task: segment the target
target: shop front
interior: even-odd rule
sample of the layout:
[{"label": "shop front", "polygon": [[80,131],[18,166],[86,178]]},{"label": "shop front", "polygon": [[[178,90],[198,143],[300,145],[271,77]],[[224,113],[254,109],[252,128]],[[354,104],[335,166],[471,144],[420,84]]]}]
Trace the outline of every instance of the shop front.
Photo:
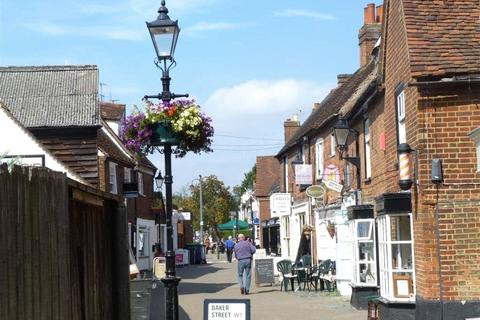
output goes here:
[{"label": "shop front", "polygon": [[264,248],[268,255],[280,256],[281,254],[280,225],[279,218],[273,218],[268,220],[263,221],[261,226],[262,228],[262,232]]},{"label": "shop front", "polygon": [[415,319],[415,260],[413,248],[414,243],[413,232],[412,215],[411,194],[407,192],[402,192],[398,193],[387,193],[383,194],[376,199],[376,211],[377,215],[376,219],[378,234],[378,250],[380,294],[381,298],[380,311],[382,315],[382,319]]},{"label": "shop front", "polygon": [[351,305],[357,309],[367,309],[368,297],[378,295],[378,287],[377,256],[376,233],[373,205],[356,205],[348,207],[348,218],[352,237],[354,260],[352,265],[353,269],[353,276],[350,284],[352,288]]}]

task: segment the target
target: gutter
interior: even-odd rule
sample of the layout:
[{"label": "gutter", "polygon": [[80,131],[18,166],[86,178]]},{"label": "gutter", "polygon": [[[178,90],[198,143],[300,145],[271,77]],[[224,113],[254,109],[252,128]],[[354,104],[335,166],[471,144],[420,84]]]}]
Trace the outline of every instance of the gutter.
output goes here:
[{"label": "gutter", "polygon": [[475,85],[480,84],[480,77],[470,77],[466,79],[450,78],[443,78],[439,80],[429,81],[413,81],[408,83],[409,88],[410,87],[421,87],[434,86],[461,85],[467,85],[465,84],[471,85],[471,84]]}]

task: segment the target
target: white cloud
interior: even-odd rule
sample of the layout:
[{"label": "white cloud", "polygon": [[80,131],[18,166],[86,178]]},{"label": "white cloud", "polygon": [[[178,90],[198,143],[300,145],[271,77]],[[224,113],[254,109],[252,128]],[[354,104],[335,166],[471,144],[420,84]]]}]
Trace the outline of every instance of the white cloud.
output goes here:
[{"label": "white cloud", "polygon": [[71,26],[59,25],[47,22],[40,22],[36,23],[27,24],[24,26],[34,31],[45,34],[55,36],[64,36],[68,35],[103,38],[118,40],[138,41],[146,38],[146,32],[142,29],[138,28],[138,29],[112,27],[108,26],[87,26],[89,27]]},{"label": "white cloud", "polygon": [[318,12],[300,9],[286,9],[274,12],[275,16],[284,17],[305,17],[318,19],[323,20],[334,20],[335,18],[334,16],[330,14],[326,14]]},{"label": "white cloud", "polygon": [[280,79],[278,80],[252,80],[230,87],[221,88],[215,91],[202,105],[206,113],[211,115],[216,132],[220,134],[230,134],[242,136],[253,136],[277,138],[283,129],[283,121],[299,111],[299,108],[303,110],[303,121],[309,113],[314,102],[321,101],[331,87],[323,86],[313,82],[293,79]]},{"label": "white cloud", "polygon": [[260,115],[269,114],[273,111],[278,112],[283,112],[289,110],[293,110],[306,103],[311,104],[315,101],[319,101],[329,90],[325,87],[309,81],[302,81],[294,79],[281,79],[279,80],[251,80],[232,87],[221,88],[217,90],[209,97],[205,103],[206,107],[215,112],[220,112],[234,117],[240,115],[251,114]]},{"label": "white cloud", "polygon": [[215,30],[221,30],[236,29],[241,28],[247,26],[247,24],[239,24],[224,22],[201,22],[194,25],[187,27],[183,30],[185,35],[191,35],[199,32]]}]

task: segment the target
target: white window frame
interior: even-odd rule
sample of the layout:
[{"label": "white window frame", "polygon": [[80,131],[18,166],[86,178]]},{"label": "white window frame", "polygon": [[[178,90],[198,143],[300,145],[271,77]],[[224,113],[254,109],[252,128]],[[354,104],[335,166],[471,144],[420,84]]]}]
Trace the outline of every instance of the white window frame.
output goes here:
[{"label": "white window frame", "polygon": [[305,217],[306,219],[305,214],[303,211],[302,213],[298,214],[299,222],[300,231],[300,235],[301,235],[303,231],[303,227],[305,226],[305,220],[306,222]]},{"label": "white window frame", "polygon": [[397,122],[398,138],[398,142],[399,144],[404,143],[406,143],[406,114],[405,97],[405,93],[403,89],[397,96],[396,99],[397,103],[396,107],[397,111]]},{"label": "white window frame", "polygon": [[[413,228],[412,213],[406,214],[388,214],[377,217],[378,234],[379,254],[379,265],[380,269],[378,273],[380,281],[380,295],[384,298],[390,301],[407,302],[414,302],[415,300],[416,289],[415,282],[415,260],[414,247]],[[411,244],[411,268],[407,269],[398,268],[394,270],[392,263],[392,245],[400,245],[403,244]],[[411,240],[398,240],[391,240],[391,217],[409,216]],[[400,273],[406,273],[411,274],[412,287],[413,291],[410,297],[395,297],[394,292],[393,275]]]},{"label": "white window frame", "polygon": [[330,142],[331,140],[330,147],[330,157],[335,157],[336,151],[336,140],[333,132],[330,137]]},{"label": "white window frame", "polygon": [[371,161],[371,142],[370,125],[369,118],[365,118],[364,123],[364,140],[365,160],[365,178],[370,180],[372,172]]},{"label": "white window frame", "polygon": [[344,183],[346,187],[350,187],[352,182],[351,175],[351,167],[349,163],[347,161],[345,164],[345,175],[344,179],[345,179]]},{"label": "white window frame", "polygon": [[474,141],[475,143],[476,152],[477,166],[476,172],[480,172],[480,127],[475,129],[469,134],[470,139]]},{"label": "white window frame", "polygon": [[109,162],[109,192],[113,194],[117,194],[118,193],[117,180],[117,175],[116,170],[117,164],[113,162]]},{"label": "white window frame", "polygon": [[[376,250],[375,245],[376,237],[374,225],[375,225],[375,221],[372,217],[371,219],[359,219],[353,220],[353,228],[352,233],[353,231],[354,261],[354,274],[353,283],[358,287],[376,287],[377,285],[378,274],[376,260]],[[372,246],[373,260],[360,260],[360,255],[361,253],[359,249],[361,243],[371,243]],[[370,282],[361,282],[361,272],[360,265],[370,265],[371,275],[369,275],[374,277]],[[366,237],[358,237],[358,228],[361,223],[369,223],[369,228],[368,233]]]},{"label": "white window frame", "polygon": [[290,239],[290,218],[289,216],[285,216],[283,217],[284,223],[285,240],[286,239]]},{"label": "white window frame", "polygon": [[316,171],[315,169],[316,176],[316,180],[320,180],[323,178],[324,164],[324,142],[323,138],[318,138],[315,145],[316,165]]},{"label": "white window frame", "polygon": [[284,156],[284,173],[285,189],[285,193],[288,193],[289,191],[289,178],[288,173],[289,175],[288,168],[288,156]]},{"label": "white window frame", "polygon": [[131,183],[131,175],[132,169],[130,168],[126,168],[125,166],[124,171],[124,183]]},{"label": "white window frame", "polygon": [[141,172],[137,172],[137,173],[138,191],[140,195],[145,195],[144,192],[144,184],[143,173]]}]

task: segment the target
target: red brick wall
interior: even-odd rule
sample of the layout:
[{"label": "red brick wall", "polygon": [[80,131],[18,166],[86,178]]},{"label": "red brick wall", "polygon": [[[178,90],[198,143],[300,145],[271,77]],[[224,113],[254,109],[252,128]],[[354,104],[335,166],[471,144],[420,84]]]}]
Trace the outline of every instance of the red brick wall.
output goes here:
[{"label": "red brick wall", "polygon": [[[127,200],[127,205],[128,221],[132,223],[135,219],[135,217],[140,218],[154,220],[155,216],[152,211],[151,204],[152,206],[153,190],[153,176],[149,175],[143,172],[144,190],[145,195],[141,195],[137,198],[132,198]],[[134,179],[138,179],[135,176]],[[122,173],[123,175],[123,168]]]},{"label": "red brick wall", "polygon": [[[256,197],[259,202],[259,216],[260,222],[270,219],[271,216],[270,211],[270,202],[269,197]],[[263,238],[263,229],[264,228],[260,227],[260,234],[259,236],[261,244],[261,247],[264,247]]]},{"label": "red brick wall", "polygon": [[416,214],[417,220],[415,224],[417,271],[417,292],[426,299],[435,299],[439,297],[438,278],[435,232],[436,187],[431,182],[431,159],[440,158],[443,163],[444,184],[439,186],[440,243],[445,300],[479,300],[480,293],[480,174],[476,172],[476,155],[475,144],[467,135],[473,130],[480,126],[480,87],[470,91],[466,88],[444,88],[423,90],[418,101],[419,117],[418,143],[419,155],[419,181],[418,200],[414,202],[418,209]]},{"label": "red brick wall", "polygon": [[416,294],[427,300],[439,300],[439,284],[435,213],[436,203],[436,187],[431,183],[430,164],[432,158],[442,158],[445,182],[440,188],[439,196],[440,228],[440,244],[445,300],[480,300],[480,177],[476,170],[475,144],[467,136],[471,131],[480,125],[480,88],[474,87],[470,90],[452,85],[440,87],[431,86],[422,91],[407,85],[415,80],[411,78],[409,64],[405,28],[400,0],[387,1],[387,27],[383,34],[385,54],[384,64],[385,68],[385,97],[384,118],[386,137],[385,166],[386,192],[399,192],[398,181],[395,96],[395,89],[399,83],[405,83],[407,143],[418,151],[419,187],[412,186],[412,200],[415,249]]},{"label": "red brick wall", "polygon": [[[381,137],[384,132],[384,103],[383,94],[378,94],[380,95],[373,101],[363,116],[368,117],[370,124],[370,134],[371,178],[367,180],[366,175],[364,121],[364,117],[359,117],[352,125],[359,133],[359,151],[361,162],[361,180],[362,204],[375,204],[375,197],[379,196],[386,189],[389,182],[385,174],[385,151],[381,149]],[[355,168],[352,164],[350,171],[353,179],[352,187],[356,189],[356,173]],[[349,148],[354,148],[353,143]]]}]

